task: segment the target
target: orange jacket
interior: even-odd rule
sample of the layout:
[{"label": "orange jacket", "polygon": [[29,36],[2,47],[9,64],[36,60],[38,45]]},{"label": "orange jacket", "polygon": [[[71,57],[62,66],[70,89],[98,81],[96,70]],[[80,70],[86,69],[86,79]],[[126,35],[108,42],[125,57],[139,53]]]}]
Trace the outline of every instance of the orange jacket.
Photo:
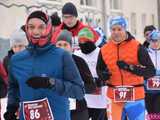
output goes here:
[{"label": "orange jacket", "polygon": [[[104,61],[112,75],[108,82],[108,84],[115,86],[125,85],[132,86],[138,86],[133,88],[135,88],[135,99],[140,99],[144,98],[144,88],[143,86],[139,86],[137,85],[142,85],[144,81],[143,77],[138,76],[132,73],[125,70],[119,69],[116,62],[119,60],[122,60],[129,64],[135,65],[139,65],[138,56],[138,52],[139,42],[135,40],[131,39],[133,40],[124,41],[120,44],[119,45],[112,42],[114,41],[111,40],[107,43],[109,44],[104,45],[101,49],[102,56]],[[113,91],[113,87],[110,87],[109,86],[107,95],[111,98],[113,98],[114,95]]]}]

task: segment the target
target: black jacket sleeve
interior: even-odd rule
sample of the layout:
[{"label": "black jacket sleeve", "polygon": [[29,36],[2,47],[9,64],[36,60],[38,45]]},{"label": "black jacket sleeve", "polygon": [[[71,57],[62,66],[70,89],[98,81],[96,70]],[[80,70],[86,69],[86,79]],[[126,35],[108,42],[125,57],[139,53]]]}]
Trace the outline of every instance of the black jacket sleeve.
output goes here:
[{"label": "black jacket sleeve", "polygon": [[8,75],[8,68],[9,58],[10,57],[6,56],[5,57],[3,60],[3,65]]},{"label": "black jacket sleeve", "polygon": [[149,42],[146,40],[143,44],[144,47],[147,48],[149,47]]},{"label": "black jacket sleeve", "polygon": [[102,57],[101,50],[99,53],[96,69],[97,73],[100,80],[104,81],[104,82],[110,78],[111,74],[108,69],[107,66],[104,61]]},{"label": "black jacket sleeve", "polygon": [[95,91],[96,87],[96,83],[95,85],[93,78],[94,79],[91,73],[87,64],[84,59],[83,59],[80,57],[73,54],[72,56],[75,62],[80,74],[83,81],[84,81],[84,85],[85,87],[86,93],[93,93],[91,92]]},{"label": "black jacket sleeve", "polygon": [[134,69],[130,72],[132,72],[137,75],[142,76],[145,78],[143,79],[147,79],[155,75],[155,69],[153,64],[147,51],[144,47],[145,46],[140,45],[138,51],[138,58],[140,65],[138,66],[134,66]]},{"label": "black jacket sleeve", "polygon": [[0,98],[2,98],[6,97],[7,93],[7,86],[2,77],[0,75]]}]

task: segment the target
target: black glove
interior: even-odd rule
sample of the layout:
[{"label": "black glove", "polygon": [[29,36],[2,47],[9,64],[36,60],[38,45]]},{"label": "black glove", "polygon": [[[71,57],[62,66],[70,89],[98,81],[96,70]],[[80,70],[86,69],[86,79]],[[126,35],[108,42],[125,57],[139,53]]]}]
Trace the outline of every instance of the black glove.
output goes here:
[{"label": "black glove", "polygon": [[16,117],[15,112],[8,111],[4,113],[4,119],[7,120],[20,120],[18,119],[17,119],[17,115]]},{"label": "black glove", "polygon": [[96,85],[94,81],[90,84],[89,83],[85,83],[84,85],[85,89],[85,92],[89,94],[90,93],[94,93],[92,92],[96,90]]},{"label": "black glove", "polygon": [[108,70],[106,71],[102,71],[102,75],[103,79],[101,80],[105,81],[109,80],[111,76],[111,74]]},{"label": "black glove", "polygon": [[130,72],[139,76],[144,76],[144,73],[145,69],[144,71],[145,67],[144,66],[136,65],[128,64],[123,61],[117,61],[117,64],[119,68]]},{"label": "black glove", "polygon": [[81,99],[83,100],[76,100],[76,111],[79,111],[80,112],[87,109],[87,104],[85,99]]},{"label": "black glove", "polygon": [[48,78],[50,77],[43,77],[36,76],[29,78],[26,82],[27,85],[35,89],[42,88],[52,88],[54,86],[55,82],[55,80],[53,79]]},{"label": "black glove", "polygon": [[105,82],[102,80],[97,78],[95,79],[96,87],[101,87],[105,85]]},{"label": "black glove", "polygon": [[111,75],[111,74],[108,69],[105,70],[100,72],[99,77],[98,79],[95,79],[97,87],[101,87],[106,85],[106,81],[110,79]]},{"label": "black glove", "polygon": [[117,64],[119,68],[125,70],[129,70],[129,66],[126,62],[122,61],[117,61]]},{"label": "black glove", "polygon": [[5,115],[3,115],[5,120],[20,120],[18,119],[17,119],[16,112],[17,112],[19,108],[19,104],[15,105],[8,105],[7,107],[7,111],[3,114]]}]

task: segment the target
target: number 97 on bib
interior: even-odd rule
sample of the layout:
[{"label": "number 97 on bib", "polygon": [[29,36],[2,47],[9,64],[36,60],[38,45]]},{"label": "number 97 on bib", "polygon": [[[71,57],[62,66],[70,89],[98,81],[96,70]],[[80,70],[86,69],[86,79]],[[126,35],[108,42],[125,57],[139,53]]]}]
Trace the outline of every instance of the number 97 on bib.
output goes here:
[{"label": "number 97 on bib", "polygon": [[147,80],[147,89],[150,90],[160,90],[160,76],[155,76]]}]

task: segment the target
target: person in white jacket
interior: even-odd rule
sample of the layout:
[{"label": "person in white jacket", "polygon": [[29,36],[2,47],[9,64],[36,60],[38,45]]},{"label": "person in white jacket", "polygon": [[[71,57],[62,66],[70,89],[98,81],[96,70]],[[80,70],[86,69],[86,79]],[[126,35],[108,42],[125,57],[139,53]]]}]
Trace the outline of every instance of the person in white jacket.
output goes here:
[{"label": "person in white jacket", "polygon": [[87,105],[89,114],[89,118],[90,118],[93,120],[107,120],[106,110],[107,102],[106,93],[106,89],[105,82],[99,78],[99,77],[96,70],[97,63],[99,55],[100,49],[98,46],[97,48],[93,40],[94,36],[93,32],[86,27],[82,29],[81,29],[79,33],[78,32],[78,37],[80,50],[76,51],[75,52],[74,54],[81,57],[85,60],[88,65],[92,75],[94,79],[94,81],[96,85],[96,90],[93,92],[89,94],[86,93],[85,96],[86,102],[87,100]]},{"label": "person in white jacket", "polygon": [[[159,108],[160,98],[160,93],[159,95],[160,91],[160,31],[155,30],[151,32],[149,36],[150,40],[149,39],[150,44],[148,50],[148,52],[153,63],[156,70],[156,75],[151,79],[147,80],[146,85],[146,96],[145,98],[146,108],[148,112],[148,114],[155,114],[160,112],[160,106]],[[156,83],[155,88],[154,85],[152,83]],[[154,77],[154,81],[153,79]],[[156,77],[156,81],[155,79]]]}]

